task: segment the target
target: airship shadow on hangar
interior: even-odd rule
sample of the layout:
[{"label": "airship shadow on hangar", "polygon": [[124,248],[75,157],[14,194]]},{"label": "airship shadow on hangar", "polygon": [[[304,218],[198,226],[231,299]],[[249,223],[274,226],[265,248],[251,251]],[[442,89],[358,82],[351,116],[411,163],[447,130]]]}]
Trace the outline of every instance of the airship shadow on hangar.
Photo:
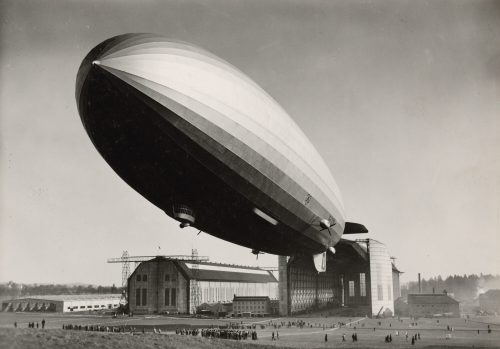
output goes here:
[{"label": "airship shadow on hangar", "polygon": [[[174,41],[152,34],[125,34],[108,39],[97,46],[85,57],[78,71],[76,85],[76,99],[81,120],[96,149],[119,176],[145,198],[185,226],[192,226],[211,235],[252,249],[254,253],[263,252],[280,255],[316,255],[315,262],[337,243],[343,234],[368,232],[363,225],[346,222],[339,190],[325,163],[305,135],[281,107],[255,83],[234,67],[212,54],[189,44]],[[317,270],[325,269],[317,262]]]}]

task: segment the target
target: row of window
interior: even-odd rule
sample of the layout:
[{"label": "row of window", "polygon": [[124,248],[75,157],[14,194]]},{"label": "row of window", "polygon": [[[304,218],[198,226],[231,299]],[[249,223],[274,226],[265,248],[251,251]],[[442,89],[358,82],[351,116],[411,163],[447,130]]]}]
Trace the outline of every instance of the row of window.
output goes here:
[{"label": "row of window", "polygon": [[165,302],[165,306],[176,306],[176,289],[174,288],[166,288],[165,291],[164,296]]},{"label": "row of window", "polygon": [[234,307],[236,311],[237,310],[251,310],[264,309],[266,308],[262,305],[263,306],[256,305],[258,306],[246,305],[238,305]]},{"label": "row of window", "polygon": [[[77,308],[81,309],[104,308],[106,308],[106,305],[97,305],[91,306],[93,305],[89,305],[87,306],[69,306],[66,308],[70,310],[79,309]],[[109,309],[113,308],[112,307],[112,304],[108,304],[107,307]]]},{"label": "row of window", "polygon": [[[147,304],[147,288],[140,289],[142,288],[137,288],[136,291],[136,306],[146,306]],[[142,298],[142,302],[141,303],[141,298]],[[142,297],[141,296],[142,294]]]},{"label": "row of window", "polygon": [[[139,282],[147,282],[148,279],[147,274],[137,274],[136,279]],[[169,274],[165,274],[165,281],[168,282],[172,280],[172,281],[176,281],[175,273],[171,278],[171,275]]]},{"label": "row of window", "polygon": [[144,281],[142,282],[147,282],[147,274],[137,274],[136,279],[139,282]]},{"label": "row of window", "polygon": [[[360,284],[359,282],[360,288],[360,295],[361,297],[365,297],[366,295],[366,277],[365,273],[360,273]],[[351,280],[350,282],[349,280],[349,297],[355,297],[355,282]]]}]

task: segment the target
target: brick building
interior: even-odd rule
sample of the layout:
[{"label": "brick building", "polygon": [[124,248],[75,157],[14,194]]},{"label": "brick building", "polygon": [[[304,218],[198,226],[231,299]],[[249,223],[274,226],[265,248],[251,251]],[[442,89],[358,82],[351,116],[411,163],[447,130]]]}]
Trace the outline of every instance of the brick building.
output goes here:
[{"label": "brick building", "polygon": [[258,315],[271,314],[272,310],[271,307],[271,303],[269,297],[265,296],[250,296],[244,297],[234,296],[233,301],[233,312],[235,316],[250,315]]}]

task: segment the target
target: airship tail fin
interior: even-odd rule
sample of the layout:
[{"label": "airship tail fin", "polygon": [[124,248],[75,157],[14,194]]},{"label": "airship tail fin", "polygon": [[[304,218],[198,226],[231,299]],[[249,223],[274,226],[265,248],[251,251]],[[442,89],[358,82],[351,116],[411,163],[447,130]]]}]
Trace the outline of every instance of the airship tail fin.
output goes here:
[{"label": "airship tail fin", "polygon": [[368,232],[367,228],[363,225],[358,223],[346,222],[345,227],[343,234],[361,234],[368,233]]},{"label": "airship tail fin", "polygon": [[318,272],[325,272],[326,270],[326,250],[325,252],[313,255],[313,259],[315,267]]}]

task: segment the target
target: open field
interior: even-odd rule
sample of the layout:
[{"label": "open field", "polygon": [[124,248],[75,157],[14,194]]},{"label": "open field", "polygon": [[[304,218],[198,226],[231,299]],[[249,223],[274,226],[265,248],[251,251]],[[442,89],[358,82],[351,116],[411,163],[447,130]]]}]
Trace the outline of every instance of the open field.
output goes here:
[{"label": "open field", "polygon": [[[432,348],[444,347],[453,348],[482,348],[500,348],[500,326],[498,318],[456,319],[420,319],[415,322],[409,319],[378,319],[323,317],[298,317],[267,319],[227,319],[221,320],[158,316],[141,316],[117,318],[97,315],[22,313],[2,313],[0,317],[0,348],[61,348],[65,347],[78,348],[90,347],[111,348],[248,348],[371,348],[413,348],[417,347]],[[175,328],[204,327],[227,325],[228,322],[242,324],[257,324],[258,341],[249,340],[210,339],[199,337],[175,335]],[[135,333],[120,333],[90,332],[61,329],[63,324],[86,325],[124,326],[128,329],[135,328]],[[40,322],[44,317],[46,321],[46,329],[27,329],[28,322]],[[302,328],[286,326],[289,321],[302,320],[307,324]],[[419,332],[422,338],[412,347],[411,336]],[[392,334],[393,343],[385,343],[384,339],[387,334]],[[272,332],[279,333],[279,341],[271,341]],[[358,336],[358,342],[352,342],[351,335],[356,332]],[[347,326],[331,328],[340,321]],[[153,328],[162,330],[162,334],[153,334]],[[452,339],[444,339],[447,333],[451,334]],[[342,334],[346,335],[347,342],[342,342]],[[493,331],[487,334],[488,323]],[[453,327],[455,331],[447,331],[447,326]],[[18,322],[18,328],[14,329],[13,322]],[[406,331],[410,337],[406,342]],[[324,341],[326,333],[329,342]],[[285,326],[278,326],[284,322]]]}]

